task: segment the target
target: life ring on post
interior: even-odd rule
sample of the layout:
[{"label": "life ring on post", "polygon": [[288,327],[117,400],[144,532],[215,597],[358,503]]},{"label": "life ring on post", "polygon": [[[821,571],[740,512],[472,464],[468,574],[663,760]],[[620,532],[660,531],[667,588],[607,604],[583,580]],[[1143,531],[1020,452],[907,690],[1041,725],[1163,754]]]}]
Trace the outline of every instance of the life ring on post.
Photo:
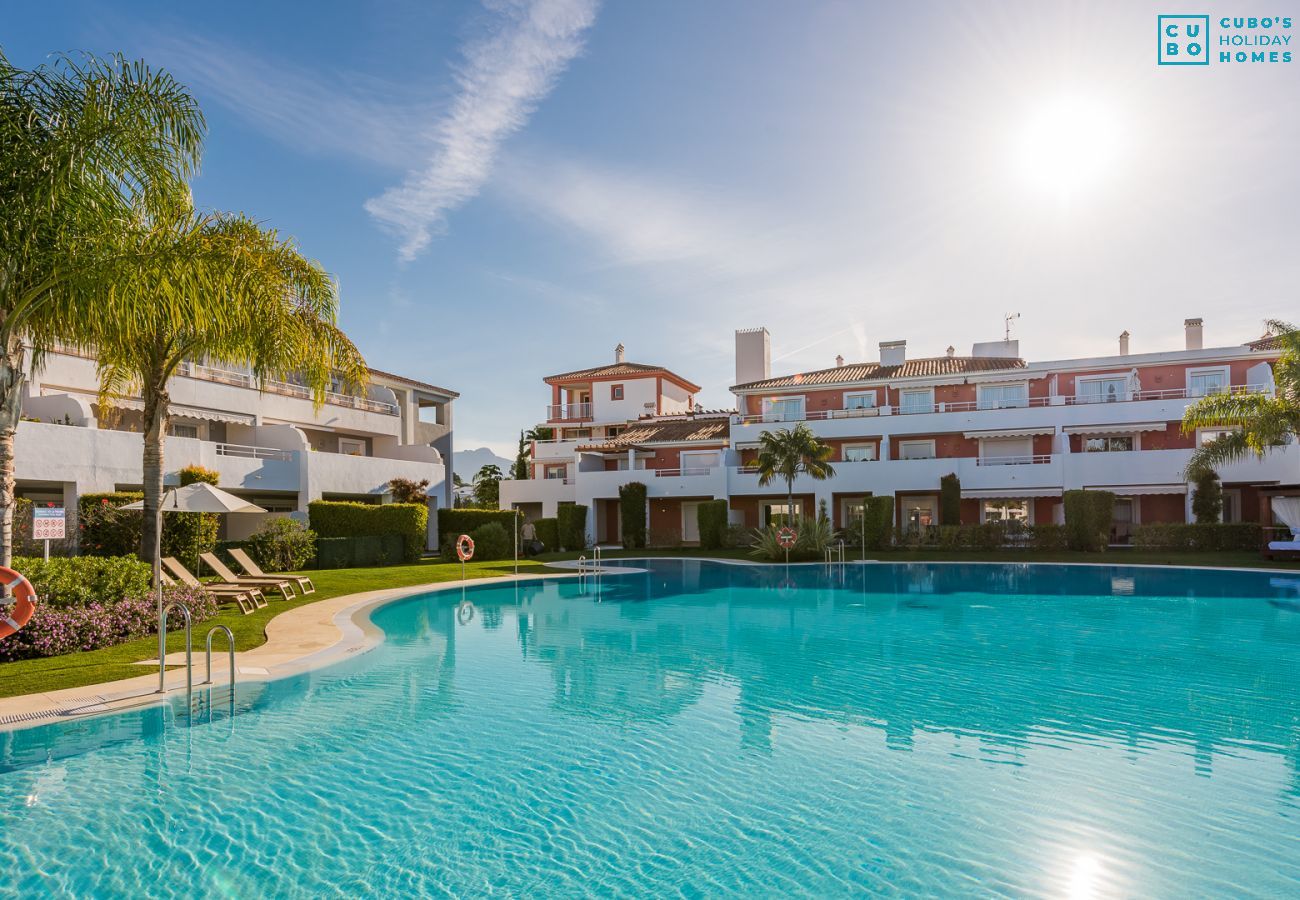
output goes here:
[{"label": "life ring on post", "polygon": [[17,632],[29,622],[36,609],[37,597],[33,587],[28,579],[17,571],[7,567],[0,567],[0,582],[10,590],[15,602],[7,615],[0,614],[0,640]]},{"label": "life ring on post", "polygon": [[468,561],[473,558],[475,546],[474,542],[470,536],[466,534],[461,534],[456,541],[456,551],[459,561],[464,562]]},{"label": "life ring on post", "polygon": [[777,542],[780,547],[787,550],[791,549],[796,545],[797,539],[797,532],[792,528],[788,526],[782,526],[777,533]]}]

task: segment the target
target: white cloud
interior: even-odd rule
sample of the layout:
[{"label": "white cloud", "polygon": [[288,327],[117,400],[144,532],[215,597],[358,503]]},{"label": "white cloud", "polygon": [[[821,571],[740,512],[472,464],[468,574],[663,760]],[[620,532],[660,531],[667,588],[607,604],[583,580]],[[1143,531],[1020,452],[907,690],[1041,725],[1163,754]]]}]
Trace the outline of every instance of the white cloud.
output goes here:
[{"label": "white cloud", "polygon": [[594,22],[598,0],[518,0],[497,7],[500,22],[486,37],[467,44],[456,79],[458,90],[446,112],[425,133],[431,144],[425,166],[410,172],[402,183],[365,203],[368,212],[402,239],[401,258],[413,259],[428,243],[433,233],[444,226],[446,214],[476,195],[487,180],[501,143],[525,124],[539,102],[549,93],[559,75],[583,48],[583,34]]}]

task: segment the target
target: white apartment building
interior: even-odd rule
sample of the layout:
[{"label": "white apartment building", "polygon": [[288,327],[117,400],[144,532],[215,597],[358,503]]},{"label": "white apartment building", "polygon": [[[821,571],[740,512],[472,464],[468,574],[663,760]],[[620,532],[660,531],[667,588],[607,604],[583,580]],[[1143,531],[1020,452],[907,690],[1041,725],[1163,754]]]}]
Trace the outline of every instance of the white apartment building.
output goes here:
[{"label": "white apartment building", "polygon": [[[545,379],[555,392],[576,383],[579,398],[592,397],[588,418],[547,416],[554,438],[536,443],[531,480],[502,483],[501,503],[532,516],[549,515],[563,502],[588,504],[590,537],[601,542],[618,540],[618,486],[636,480],[648,487],[650,532],[689,543],[695,538],[694,507],[701,499],[728,499],[732,521],[755,528],[786,509],[785,484],[760,485],[753,464],[763,431],[803,422],[834,449],[835,477],[819,482],[802,475],[795,483],[795,510],[810,514],[824,506],[838,528],[850,523],[869,495],[892,494],[899,527],[937,525],[940,478],[951,473],[960,478],[963,525],[1011,518],[1031,523],[1063,522],[1062,493],[1075,488],[1105,489],[1118,495],[1112,540],[1123,544],[1137,523],[1190,521],[1191,489],[1181,475],[1197,444],[1218,436],[1214,429],[1183,435],[1181,422],[1186,406],[1210,392],[1273,392],[1278,346],[1267,337],[1239,344],[1205,348],[1201,319],[1188,319],[1182,349],[1131,354],[1129,333],[1121,334],[1116,353],[1086,358],[1027,362],[1015,341],[976,343],[968,356],[909,357],[905,341],[881,342],[877,361],[837,364],[822,370],[772,375],[767,329],[736,332],[736,410],[729,414],[661,410],[621,422],[595,418],[608,379],[639,379],[644,392],[667,370],[651,366],[583,370]],[[1300,447],[1293,443],[1220,470],[1225,492],[1224,520],[1272,522],[1269,497],[1300,494]]]},{"label": "white apartment building", "polygon": [[[219,472],[220,486],[275,513],[305,513],[308,503],[318,499],[381,502],[387,498],[387,482],[397,477],[429,481],[428,495],[432,506],[451,506],[450,461],[453,449],[452,408],[457,392],[373,369],[365,398],[332,392],[318,409],[307,390],[289,382],[257,381],[248,370],[189,363],[170,381],[171,419],[165,446],[165,483],[176,484],[180,468],[197,464]],[[49,353],[40,369],[30,372],[16,441],[16,493],[37,502],[62,504],[73,516],[80,494],[142,487],[142,400],[128,396],[103,409],[99,402],[95,359],[73,352]],[[243,537],[260,526],[263,515],[225,516],[228,538]]]}]

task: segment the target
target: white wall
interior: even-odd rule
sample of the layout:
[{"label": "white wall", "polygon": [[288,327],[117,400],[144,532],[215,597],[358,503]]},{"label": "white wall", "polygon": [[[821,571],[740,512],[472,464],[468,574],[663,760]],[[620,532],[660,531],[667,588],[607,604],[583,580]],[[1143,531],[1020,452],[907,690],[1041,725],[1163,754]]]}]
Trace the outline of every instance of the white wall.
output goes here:
[{"label": "white wall", "polygon": [[[619,421],[634,420],[644,415],[655,412],[657,399],[655,376],[647,377],[593,381],[592,390],[593,418],[597,421]],[[615,384],[622,384],[624,388],[624,399],[620,401],[611,400],[611,387]],[[652,404],[650,408],[645,408],[647,403]]]}]

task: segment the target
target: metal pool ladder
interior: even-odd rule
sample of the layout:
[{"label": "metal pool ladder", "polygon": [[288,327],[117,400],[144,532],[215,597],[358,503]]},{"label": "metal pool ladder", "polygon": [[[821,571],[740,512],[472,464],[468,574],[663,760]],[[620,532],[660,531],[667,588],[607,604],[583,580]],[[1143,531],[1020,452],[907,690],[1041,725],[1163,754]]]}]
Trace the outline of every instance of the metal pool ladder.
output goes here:
[{"label": "metal pool ladder", "polygon": [[163,636],[160,640],[159,679],[158,693],[165,693],[166,655],[166,648],[165,637],[167,620],[172,610],[177,610],[183,615],[186,657],[186,675],[187,707],[192,704],[193,690],[192,635],[192,617],[191,612],[185,604],[178,601],[173,601],[164,606],[160,627]]},{"label": "metal pool ladder", "polygon": [[219,632],[226,636],[228,643],[229,665],[229,685],[233,696],[236,678],[235,653],[235,641],[234,636],[230,628],[224,625],[217,625],[210,629],[206,637],[206,678],[203,684],[212,685],[212,660],[213,638]]}]

